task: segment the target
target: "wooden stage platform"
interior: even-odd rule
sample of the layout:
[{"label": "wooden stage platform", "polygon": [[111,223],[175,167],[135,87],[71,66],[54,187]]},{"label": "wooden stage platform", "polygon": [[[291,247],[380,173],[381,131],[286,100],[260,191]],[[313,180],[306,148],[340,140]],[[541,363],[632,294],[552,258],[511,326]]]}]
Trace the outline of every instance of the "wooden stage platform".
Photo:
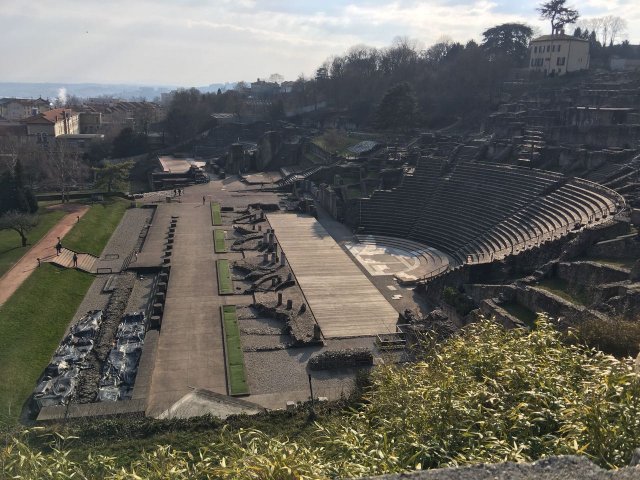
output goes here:
[{"label": "wooden stage platform", "polygon": [[273,228],[278,243],[284,252],[286,258],[323,333],[326,338],[366,336],[395,332],[398,315],[396,311],[316,219],[306,215],[288,214],[271,214],[266,217]]}]

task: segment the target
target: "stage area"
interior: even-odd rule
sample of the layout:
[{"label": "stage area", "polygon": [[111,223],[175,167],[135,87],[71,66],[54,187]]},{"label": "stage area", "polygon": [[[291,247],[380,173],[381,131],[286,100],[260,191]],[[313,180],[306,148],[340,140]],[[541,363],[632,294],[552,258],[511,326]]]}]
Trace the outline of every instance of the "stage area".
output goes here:
[{"label": "stage area", "polygon": [[407,240],[393,237],[365,235],[358,235],[355,242],[349,242],[344,245],[353,256],[371,276],[393,276],[400,282],[409,284],[444,273],[454,264],[453,260],[443,252],[431,247]]},{"label": "stage area", "polygon": [[323,334],[327,338],[366,336],[395,332],[398,314],[382,295],[318,221],[309,216],[293,214],[272,214],[267,217],[277,239]]}]

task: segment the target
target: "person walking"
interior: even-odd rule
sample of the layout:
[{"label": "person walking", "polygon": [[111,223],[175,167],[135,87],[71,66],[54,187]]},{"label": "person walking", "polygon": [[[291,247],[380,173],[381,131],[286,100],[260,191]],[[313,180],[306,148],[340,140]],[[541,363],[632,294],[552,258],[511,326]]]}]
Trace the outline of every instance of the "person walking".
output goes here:
[{"label": "person walking", "polygon": [[62,244],[60,238],[61,237],[58,237],[58,241],[55,247],[57,252],[57,256],[59,256],[61,252],[62,248]]},{"label": "person walking", "polygon": [[205,196],[203,196],[202,199],[202,203],[204,206],[205,202]]},{"label": "person walking", "polygon": [[77,268],[78,260],[77,252],[76,254],[75,251],[72,258],[73,262],[73,267],[76,268]]}]

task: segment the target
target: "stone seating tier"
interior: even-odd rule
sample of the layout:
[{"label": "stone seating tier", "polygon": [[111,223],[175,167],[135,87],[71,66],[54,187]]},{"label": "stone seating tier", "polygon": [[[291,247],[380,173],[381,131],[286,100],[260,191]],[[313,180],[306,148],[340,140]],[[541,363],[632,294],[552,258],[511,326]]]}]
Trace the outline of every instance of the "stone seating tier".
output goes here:
[{"label": "stone seating tier", "polygon": [[577,226],[582,226],[599,222],[615,212],[622,200],[616,193],[593,183],[574,178],[569,180],[556,173],[520,167],[468,162],[460,162],[441,176],[442,164],[440,159],[420,158],[412,175],[406,175],[396,189],[374,192],[370,198],[361,200],[360,228],[366,233],[401,237],[437,248],[456,258],[484,262],[532,247],[566,234]]}]

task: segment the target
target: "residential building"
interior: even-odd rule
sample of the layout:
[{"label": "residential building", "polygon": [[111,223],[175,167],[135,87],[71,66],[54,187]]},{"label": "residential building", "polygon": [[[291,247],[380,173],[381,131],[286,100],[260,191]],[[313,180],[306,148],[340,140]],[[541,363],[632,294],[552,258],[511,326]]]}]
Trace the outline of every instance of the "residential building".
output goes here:
[{"label": "residential building", "polygon": [[529,49],[530,51],[530,58],[529,71],[541,72],[547,75],[562,75],[571,72],[588,69],[590,60],[589,51],[589,41],[587,40],[564,34],[555,34],[551,35],[545,35],[531,40]]},{"label": "residential building", "polygon": [[57,137],[61,135],[68,135],[79,134],[79,114],[70,109],[64,108],[57,108],[30,117],[21,121],[27,128],[27,135],[36,139],[38,143],[46,143],[49,137]]},{"label": "residential building", "polygon": [[35,99],[11,98],[0,98],[0,116],[11,121],[18,121],[44,112],[51,109],[49,102],[41,98]]},{"label": "residential building", "polygon": [[251,95],[255,97],[267,97],[277,95],[280,91],[280,87],[278,83],[274,82],[269,82],[262,80],[258,78],[256,82],[251,82]]}]

